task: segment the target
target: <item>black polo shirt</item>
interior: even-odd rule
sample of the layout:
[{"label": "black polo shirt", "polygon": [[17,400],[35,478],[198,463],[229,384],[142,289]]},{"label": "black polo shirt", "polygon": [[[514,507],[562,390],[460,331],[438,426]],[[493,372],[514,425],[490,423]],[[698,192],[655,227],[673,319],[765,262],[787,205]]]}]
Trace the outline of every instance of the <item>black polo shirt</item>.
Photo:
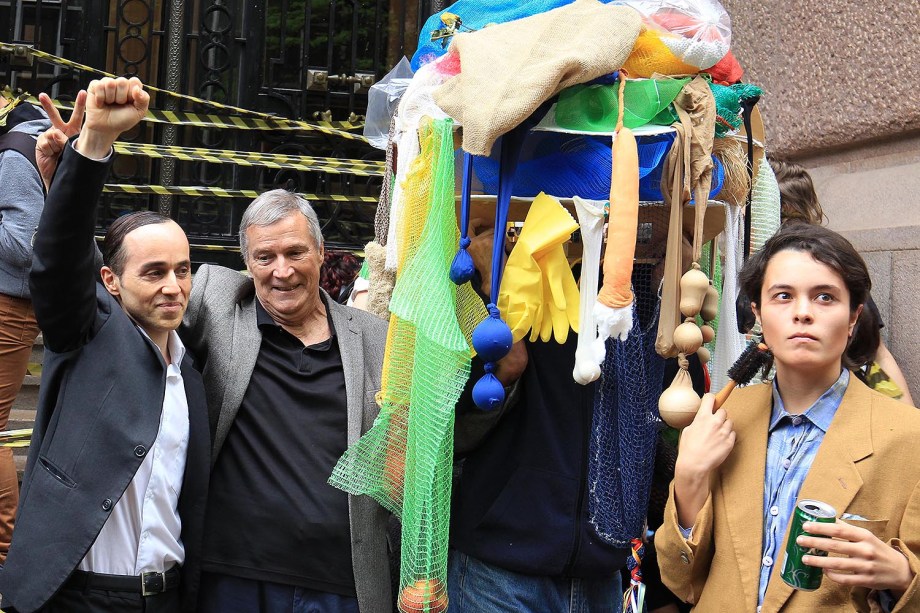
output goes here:
[{"label": "black polo shirt", "polygon": [[345,381],[339,348],[330,316],[331,338],[322,343],[305,347],[301,341],[277,325],[256,299],[257,323],[263,336],[256,365],[236,418],[218,457],[211,477],[203,563],[204,570],[251,579],[292,585],[325,592],[355,596],[351,549],[347,494],[327,484],[327,480],[347,444],[347,407]]}]

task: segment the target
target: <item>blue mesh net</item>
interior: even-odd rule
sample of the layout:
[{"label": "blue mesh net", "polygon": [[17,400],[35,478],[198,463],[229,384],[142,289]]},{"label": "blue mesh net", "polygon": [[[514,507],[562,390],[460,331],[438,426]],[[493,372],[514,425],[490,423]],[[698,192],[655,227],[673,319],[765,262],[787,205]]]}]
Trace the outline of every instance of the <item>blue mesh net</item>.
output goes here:
[{"label": "blue mesh net", "polygon": [[[657,307],[647,320],[638,312],[634,312],[634,325],[626,341],[607,340],[607,358],[602,367],[601,379],[596,393],[589,454],[589,519],[597,534],[605,541],[616,546],[628,546],[631,539],[643,537],[653,472],[659,424],[657,400],[661,392],[664,362],[653,350],[657,324]],[[639,305],[639,310],[649,308],[645,305]]]}]

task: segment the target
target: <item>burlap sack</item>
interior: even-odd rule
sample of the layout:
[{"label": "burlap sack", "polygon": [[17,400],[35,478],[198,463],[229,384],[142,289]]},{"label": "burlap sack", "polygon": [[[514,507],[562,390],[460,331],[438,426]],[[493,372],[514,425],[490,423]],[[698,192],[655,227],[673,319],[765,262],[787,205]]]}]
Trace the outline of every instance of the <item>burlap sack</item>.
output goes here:
[{"label": "burlap sack", "polygon": [[369,267],[369,284],[367,304],[367,311],[385,320],[389,320],[389,304],[395,283],[395,270],[387,270],[385,266],[386,254],[386,248],[374,241],[370,241],[365,247],[365,254]]},{"label": "burlap sack", "polygon": [[577,0],[571,4],[523,19],[488,27],[476,32],[454,35],[451,50],[460,54],[461,72],[434,91],[435,102],[450,116],[463,125],[463,149],[473,154],[488,155],[497,138],[518,125],[544,102],[566,87],[586,82],[619,69],[631,52],[642,24],[640,14],[632,8],[602,4],[596,0]]}]

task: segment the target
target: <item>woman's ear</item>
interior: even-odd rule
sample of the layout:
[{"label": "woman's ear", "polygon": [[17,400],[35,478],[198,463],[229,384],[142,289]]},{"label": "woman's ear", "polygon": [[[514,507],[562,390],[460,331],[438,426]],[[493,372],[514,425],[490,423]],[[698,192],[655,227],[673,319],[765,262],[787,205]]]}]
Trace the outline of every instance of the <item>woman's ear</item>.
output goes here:
[{"label": "woman's ear", "polygon": [[756,324],[761,326],[761,321],[760,312],[756,302],[751,301],[751,309],[755,317]]}]

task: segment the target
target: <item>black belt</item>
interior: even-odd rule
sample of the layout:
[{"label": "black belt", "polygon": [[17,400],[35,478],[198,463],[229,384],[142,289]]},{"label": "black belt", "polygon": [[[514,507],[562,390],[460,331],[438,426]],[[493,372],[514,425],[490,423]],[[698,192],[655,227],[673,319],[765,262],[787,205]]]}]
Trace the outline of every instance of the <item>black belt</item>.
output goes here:
[{"label": "black belt", "polygon": [[156,595],[178,587],[180,582],[179,566],[175,566],[164,572],[145,572],[138,575],[116,575],[96,573],[77,570],[73,572],[64,587],[68,589],[81,590],[92,589],[121,592],[138,593],[144,596]]}]

